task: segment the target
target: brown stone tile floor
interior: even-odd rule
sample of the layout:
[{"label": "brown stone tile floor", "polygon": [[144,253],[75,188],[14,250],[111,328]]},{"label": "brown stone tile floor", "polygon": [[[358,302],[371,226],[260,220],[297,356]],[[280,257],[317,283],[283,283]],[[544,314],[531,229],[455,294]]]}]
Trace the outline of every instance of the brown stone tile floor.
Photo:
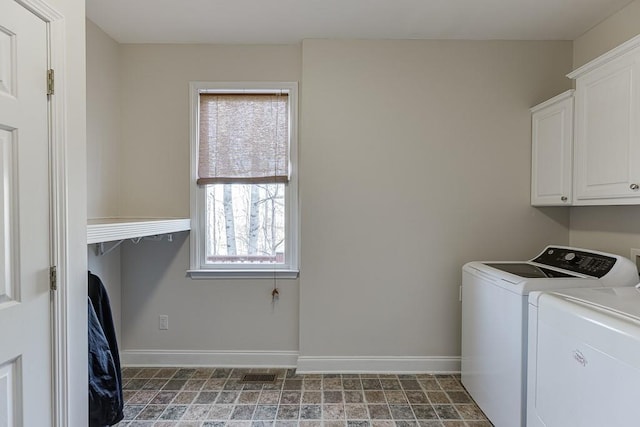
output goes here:
[{"label": "brown stone tile floor", "polygon": [[[294,370],[274,369],[253,369],[189,368],[168,367],[164,368],[130,368],[123,368],[123,385],[125,401],[125,418],[117,427],[258,427],[262,426],[353,427],[367,426],[376,427],[398,426],[459,427],[492,427],[490,423],[461,385],[459,375],[434,375],[328,374],[297,375]],[[242,383],[241,378],[247,372],[268,372],[279,374],[276,383]]]}]

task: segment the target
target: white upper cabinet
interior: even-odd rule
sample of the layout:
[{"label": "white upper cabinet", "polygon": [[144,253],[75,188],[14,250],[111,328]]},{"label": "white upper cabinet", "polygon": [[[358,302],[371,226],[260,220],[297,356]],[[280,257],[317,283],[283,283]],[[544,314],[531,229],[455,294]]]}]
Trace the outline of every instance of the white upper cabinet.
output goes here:
[{"label": "white upper cabinet", "polygon": [[572,166],[573,118],[573,90],[569,90],[543,103],[531,108],[532,116],[532,162],[531,205],[536,206],[557,206],[570,205],[572,201]]},{"label": "white upper cabinet", "polygon": [[623,44],[571,73],[567,76],[576,80],[575,101],[574,193],[573,205],[595,205],[640,204],[640,36]]}]

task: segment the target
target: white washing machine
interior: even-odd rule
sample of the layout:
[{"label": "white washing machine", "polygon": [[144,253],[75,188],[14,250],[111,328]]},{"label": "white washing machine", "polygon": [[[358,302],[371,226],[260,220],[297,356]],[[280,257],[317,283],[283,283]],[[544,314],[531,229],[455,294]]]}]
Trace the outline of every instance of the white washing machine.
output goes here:
[{"label": "white washing machine", "polygon": [[526,418],[527,341],[528,297],[530,292],[574,288],[612,287],[632,286],[638,283],[638,273],[635,266],[630,260],[616,255],[582,249],[559,246],[548,246],[533,260],[522,262],[469,262],[463,268],[462,295],[462,383],[479,406],[496,427],[512,427],[525,426]]},{"label": "white washing machine", "polygon": [[635,287],[620,288],[572,289],[549,293],[531,293],[529,300],[529,351],[527,407],[527,427],[624,427],[640,425],[637,406],[637,395],[640,384],[640,291]]}]

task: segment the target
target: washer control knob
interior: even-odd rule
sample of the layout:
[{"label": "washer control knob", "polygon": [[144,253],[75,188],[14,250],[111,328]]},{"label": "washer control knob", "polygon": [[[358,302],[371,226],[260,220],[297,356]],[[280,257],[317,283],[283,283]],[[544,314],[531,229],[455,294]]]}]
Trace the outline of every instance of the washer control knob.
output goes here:
[{"label": "washer control knob", "polygon": [[572,253],[567,253],[564,258],[565,258],[566,261],[571,261],[575,259],[576,255],[577,254],[570,252]]}]

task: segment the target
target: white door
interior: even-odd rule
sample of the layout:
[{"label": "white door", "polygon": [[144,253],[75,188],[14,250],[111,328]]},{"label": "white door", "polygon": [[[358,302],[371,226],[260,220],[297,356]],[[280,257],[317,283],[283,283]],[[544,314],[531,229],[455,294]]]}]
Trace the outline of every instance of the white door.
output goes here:
[{"label": "white door", "polygon": [[50,426],[52,422],[52,391],[51,300],[49,286],[50,246],[50,230],[48,114],[46,77],[47,63],[47,36],[45,23],[13,0],[0,0],[0,427],[28,426]]}]

